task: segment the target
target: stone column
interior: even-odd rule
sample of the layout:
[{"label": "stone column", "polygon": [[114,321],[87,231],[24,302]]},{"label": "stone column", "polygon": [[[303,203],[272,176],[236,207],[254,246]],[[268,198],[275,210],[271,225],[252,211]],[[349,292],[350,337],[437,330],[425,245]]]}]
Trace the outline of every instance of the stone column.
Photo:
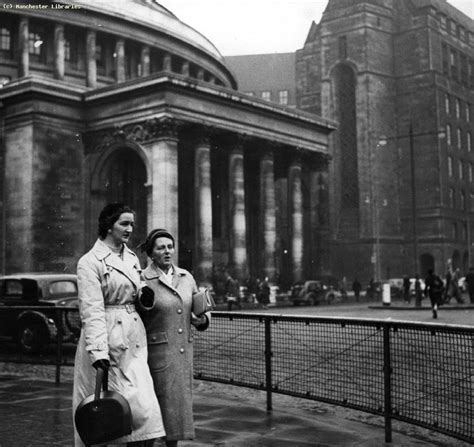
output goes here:
[{"label": "stone column", "polygon": [[248,275],[247,258],[246,231],[245,199],[244,180],[244,156],[243,141],[238,141],[231,149],[229,157],[229,182],[230,226],[230,232],[229,263],[235,277],[241,282],[246,279]]},{"label": "stone column", "polygon": [[307,245],[310,251],[310,272],[312,278],[317,277],[320,273],[319,242],[320,223],[319,222],[319,188],[320,174],[316,163],[312,162],[310,170],[310,199],[309,197],[310,205],[310,240]]},{"label": "stone column", "polygon": [[276,235],[275,200],[274,177],[274,159],[272,151],[267,149],[260,159],[260,207],[262,219],[263,245],[261,253],[263,259],[262,264],[263,275],[268,277],[270,282],[274,282],[276,270],[275,263]]},{"label": "stone column", "polygon": [[87,86],[93,88],[97,87],[97,74],[96,51],[96,32],[92,30],[88,30],[86,37],[86,66]]},{"label": "stone column", "polygon": [[163,71],[171,72],[172,70],[171,54],[167,53],[164,55],[163,64]]},{"label": "stone column", "polygon": [[181,74],[184,76],[189,77],[190,75],[190,63],[188,61],[184,61],[186,62],[183,62]]},{"label": "stone column", "polygon": [[54,37],[54,75],[56,79],[63,80],[65,71],[65,50],[64,29],[64,25],[60,24],[55,24]]},{"label": "stone column", "polygon": [[195,150],[194,175],[195,195],[195,246],[193,263],[196,280],[199,284],[207,285],[211,284],[212,278],[213,256],[212,212],[211,173],[211,167],[210,154],[211,150],[210,135],[206,133],[202,133],[198,138]]},{"label": "stone column", "polygon": [[301,161],[298,157],[292,160],[289,169],[289,199],[291,226],[291,264],[294,283],[303,279],[303,208],[302,185],[302,170]]},{"label": "stone column", "polygon": [[24,17],[21,17],[19,23],[19,77],[24,77],[29,75],[29,25],[28,18]]},{"label": "stone column", "polygon": [[155,138],[149,146],[151,151],[152,179],[152,204],[150,212],[151,218],[149,219],[150,225],[149,231],[155,228],[166,228],[175,238],[176,250],[175,261],[178,262],[179,243],[178,226],[178,139],[177,124],[175,120],[171,118],[165,118],[160,120],[154,120],[147,124]]},{"label": "stone column", "polygon": [[125,82],[125,44],[124,39],[119,39],[116,41],[115,52],[115,58],[116,80],[118,82]]},{"label": "stone column", "polygon": [[141,76],[146,76],[150,75],[150,50],[149,46],[143,46],[141,52]]}]

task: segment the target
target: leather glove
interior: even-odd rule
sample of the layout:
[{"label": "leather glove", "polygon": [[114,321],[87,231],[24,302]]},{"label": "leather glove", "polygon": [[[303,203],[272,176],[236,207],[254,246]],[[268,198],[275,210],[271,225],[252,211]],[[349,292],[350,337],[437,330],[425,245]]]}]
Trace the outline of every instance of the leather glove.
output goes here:
[{"label": "leather glove", "polygon": [[108,368],[109,370],[110,364],[109,360],[105,359],[100,359],[96,361],[92,364],[92,365],[96,370],[100,368],[107,372]]},{"label": "leather glove", "polygon": [[143,306],[149,308],[153,307],[154,301],[154,297],[155,295],[153,290],[148,286],[144,286],[141,290],[140,301]]}]

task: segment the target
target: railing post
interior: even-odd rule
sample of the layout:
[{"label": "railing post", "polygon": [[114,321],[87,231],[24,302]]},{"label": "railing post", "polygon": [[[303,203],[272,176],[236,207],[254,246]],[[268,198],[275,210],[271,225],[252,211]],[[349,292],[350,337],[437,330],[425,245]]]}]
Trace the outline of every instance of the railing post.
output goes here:
[{"label": "railing post", "polygon": [[64,334],[63,323],[63,316],[64,310],[59,308],[58,307],[56,315],[57,336],[56,345],[56,372],[55,383],[60,385],[60,378],[62,359],[62,343]]},{"label": "railing post", "polygon": [[271,317],[264,317],[265,327],[265,367],[266,381],[267,403],[267,411],[272,411],[272,355],[271,332]]},{"label": "railing post", "polygon": [[391,391],[391,372],[390,343],[390,324],[383,324],[383,340],[384,374],[384,408],[385,430],[385,440],[388,444],[392,442],[392,420],[391,416],[392,414]]}]

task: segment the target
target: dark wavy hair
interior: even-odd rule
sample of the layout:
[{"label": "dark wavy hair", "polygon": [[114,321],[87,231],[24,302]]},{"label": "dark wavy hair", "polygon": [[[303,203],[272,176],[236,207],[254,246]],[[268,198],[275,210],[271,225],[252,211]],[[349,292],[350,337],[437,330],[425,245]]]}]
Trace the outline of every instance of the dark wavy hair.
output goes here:
[{"label": "dark wavy hair", "polygon": [[121,214],[126,213],[131,213],[136,217],[136,213],[128,206],[122,203],[110,203],[105,206],[102,210],[99,215],[98,222],[98,234],[101,239],[104,239],[107,235],[108,230],[111,229],[115,222],[119,219]]}]

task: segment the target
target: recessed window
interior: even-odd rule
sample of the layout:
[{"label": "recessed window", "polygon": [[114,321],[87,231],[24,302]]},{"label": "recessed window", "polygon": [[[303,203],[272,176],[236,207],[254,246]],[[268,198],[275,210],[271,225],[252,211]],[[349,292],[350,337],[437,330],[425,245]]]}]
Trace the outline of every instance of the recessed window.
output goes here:
[{"label": "recessed window", "polygon": [[452,137],[451,126],[452,125],[448,124],[446,126],[446,136],[447,144],[450,145],[452,144]]},{"label": "recessed window", "polygon": [[471,152],[472,150],[472,137],[470,132],[467,132],[466,138],[467,142],[467,148],[468,152]]},{"label": "recessed window", "polygon": [[457,97],[455,103],[456,107],[455,108],[456,118],[460,118],[460,101]]},{"label": "recessed window", "polygon": [[1,88],[5,85],[10,82],[11,78],[8,76],[0,76],[0,88]]},{"label": "recessed window", "polygon": [[457,231],[457,223],[454,222],[452,225],[452,236],[454,240],[457,240],[458,236]]},{"label": "recessed window", "polygon": [[448,164],[448,173],[449,177],[453,177],[453,161],[451,156],[448,156],[448,160],[447,158]]},{"label": "recessed window", "polygon": [[465,118],[467,122],[470,122],[471,120],[470,108],[470,104],[468,103],[466,103],[465,112]]},{"label": "recessed window", "polygon": [[457,147],[460,151],[462,147],[462,145],[461,130],[462,129],[458,128],[456,134],[457,132],[456,138],[457,136]]},{"label": "recessed window", "polygon": [[65,61],[76,69],[78,65],[80,48],[78,38],[78,32],[75,32],[75,30],[67,29],[65,30],[64,45],[64,55]]},{"label": "recessed window", "polygon": [[1,26],[0,29],[0,50],[9,52],[11,49],[11,33],[10,29],[5,26]]},{"label": "recessed window", "polygon": [[446,29],[447,23],[447,19],[445,15],[440,14],[438,17],[439,17],[439,20],[442,28]]},{"label": "recessed window", "polygon": [[44,27],[39,24],[31,23],[29,27],[28,46],[30,56],[32,61],[37,62],[44,62],[45,58],[46,33]]},{"label": "recessed window", "polygon": [[448,93],[446,93],[445,96],[445,112],[448,116],[450,113],[450,97]]},{"label": "recessed window", "polygon": [[288,104],[288,90],[283,90],[279,91],[279,104],[286,105]]},{"label": "recessed window", "polygon": [[458,162],[458,166],[459,178],[461,180],[463,180],[464,177],[463,172],[463,163],[461,160]]},{"label": "recessed window", "polygon": [[269,91],[262,91],[261,97],[263,97],[261,98],[267,101],[270,101],[271,99],[271,92]]},{"label": "recessed window", "polygon": [[467,209],[466,208],[466,205],[465,192],[463,191],[462,190],[460,196],[461,200],[461,204],[460,202],[461,208],[463,210]]},{"label": "recessed window", "polygon": [[471,162],[469,165],[469,181],[472,182],[473,180],[473,166]]},{"label": "recessed window", "polygon": [[249,96],[253,96],[256,94],[252,91],[248,91],[244,93]]},{"label": "recessed window", "polygon": [[454,208],[455,204],[455,199],[454,190],[455,189],[451,188],[449,190],[449,206],[452,208]]}]

